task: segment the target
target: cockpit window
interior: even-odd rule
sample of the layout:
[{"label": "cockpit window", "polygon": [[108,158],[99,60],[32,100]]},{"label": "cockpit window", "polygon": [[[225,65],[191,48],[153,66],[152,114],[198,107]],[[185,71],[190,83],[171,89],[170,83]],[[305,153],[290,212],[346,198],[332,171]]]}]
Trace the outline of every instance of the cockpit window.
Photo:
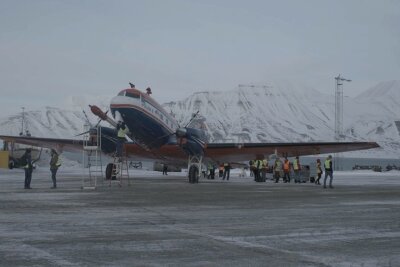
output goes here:
[{"label": "cockpit window", "polygon": [[126,95],[124,96],[135,98],[140,98],[140,95],[139,94],[135,94],[130,92],[126,92]]},{"label": "cockpit window", "polygon": [[122,91],[117,95],[120,96],[125,96],[125,92],[127,91]]}]

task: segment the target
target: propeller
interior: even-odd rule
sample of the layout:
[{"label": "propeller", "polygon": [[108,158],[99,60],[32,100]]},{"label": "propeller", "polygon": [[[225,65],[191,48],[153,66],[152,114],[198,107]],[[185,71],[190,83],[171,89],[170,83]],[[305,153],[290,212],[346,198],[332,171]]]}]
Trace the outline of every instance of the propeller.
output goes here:
[{"label": "propeller", "polygon": [[[93,126],[93,125],[88,118],[88,117],[85,111],[83,110],[84,115],[87,123],[89,124],[90,128],[89,130],[76,135],[74,136],[76,137],[84,135],[91,132],[92,130],[97,128],[102,120],[103,119],[99,119],[97,123]],[[108,110],[104,113],[106,114],[110,111]]]},{"label": "propeller", "polygon": [[178,122],[178,127],[175,132],[170,133],[159,137],[149,144],[148,146],[150,146],[162,139],[169,137],[175,134],[178,138],[181,138],[180,143],[181,145],[182,141],[182,138],[186,137],[187,133],[187,126],[196,118],[199,113],[199,109],[196,113],[193,113],[191,118],[187,124],[183,127],[180,126]]},{"label": "propeller", "polygon": [[199,109],[197,112],[192,114],[192,117],[189,121],[184,127],[185,128],[196,118],[199,113]]}]

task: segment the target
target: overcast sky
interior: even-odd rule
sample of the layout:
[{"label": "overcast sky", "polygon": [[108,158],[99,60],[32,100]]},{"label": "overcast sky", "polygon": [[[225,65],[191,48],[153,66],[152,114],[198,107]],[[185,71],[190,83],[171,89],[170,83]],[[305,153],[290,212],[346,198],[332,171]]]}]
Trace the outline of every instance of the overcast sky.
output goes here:
[{"label": "overcast sky", "polygon": [[22,106],[31,109],[43,106],[63,106],[67,96],[88,95],[115,95],[131,81],[141,88],[152,87],[154,98],[160,102],[182,99],[195,91],[218,90],[232,90],[239,84],[266,84],[270,81],[281,80],[308,85],[322,92],[334,94],[334,77],[339,73],[353,81],[345,86],[346,95],[354,96],[381,81],[400,79],[400,1],[383,0],[337,1],[312,0],[274,1],[162,0],[158,1],[46,0],[0,0],[0,110],[2,114],[19,111]]}]

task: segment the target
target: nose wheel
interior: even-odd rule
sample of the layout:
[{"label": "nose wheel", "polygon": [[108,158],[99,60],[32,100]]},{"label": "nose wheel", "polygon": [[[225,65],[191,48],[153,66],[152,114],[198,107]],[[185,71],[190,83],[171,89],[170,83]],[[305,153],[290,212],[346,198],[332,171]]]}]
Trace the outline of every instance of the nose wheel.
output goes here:
[{"label": "nose wheel", "polygon": [[189,170],[189,183],[198,183],[199,177],[199,172],[196,166],[192,165]]},{"label": "nose wheel", "polygon": [[202,161],[202,156],[189,156],[188,167],[188,173],[189,183],[198,183],[199,179],[199,174],[201,173]]}]

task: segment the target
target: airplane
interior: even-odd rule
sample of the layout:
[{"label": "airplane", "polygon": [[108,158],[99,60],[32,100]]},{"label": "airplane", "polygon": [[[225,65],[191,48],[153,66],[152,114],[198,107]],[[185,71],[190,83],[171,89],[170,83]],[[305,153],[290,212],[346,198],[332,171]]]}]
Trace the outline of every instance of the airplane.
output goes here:
[{"label": "airplane", "polygon": [[[197,183],[202,169],[202,164],[210,162],[217,164],[248,161],[254,159],[263,159],[273,155],[287,157],[335,153],[376,148],[381,147],[375,142],[317,142],[275,143],[210,143],[206,131],[200,128],[190,127],[190,123],[195,119],[197,113],[192,116],[192,120],[184,126],[179,125],[175,118],[151,97],[151,89],[147,88],[145,93],[135,88],[122,89],[111,101],[110,108],[113,119],[96,106],[90,106],[92,112],[102,120],[109,122],[113,127],[98,126],[98,130],[90,129],[91,134],[101,135],[101,151],[111,156],[116,152],[117,134],[116,128],[117,120],[125,122],[129,131],[127,135],[131,140],[124,143],[123,149],[127,157],[134,160],[153,160],[173,164],[188,164],[188,179],[190,183]],[[83,140],[46,138],[29,136],[10,136],[0,135],[0,139],[5,141],[30,145],[40,147],[57,149],[59,151],[82,151],[84,145]]]}]

